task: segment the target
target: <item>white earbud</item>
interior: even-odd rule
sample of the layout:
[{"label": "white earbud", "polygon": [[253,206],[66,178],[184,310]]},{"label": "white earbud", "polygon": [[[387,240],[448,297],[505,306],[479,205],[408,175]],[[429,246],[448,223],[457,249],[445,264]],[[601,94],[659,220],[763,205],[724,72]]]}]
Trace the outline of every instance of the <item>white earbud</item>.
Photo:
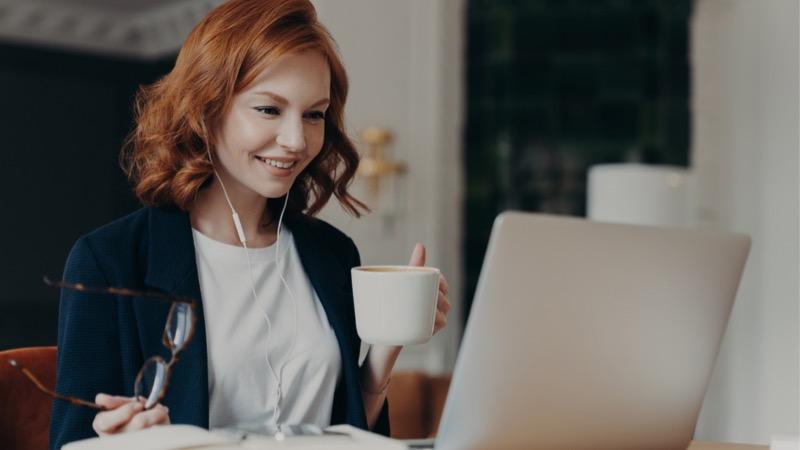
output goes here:
[{"label": "white earbud", "polygon": [[221,186],[223,193],[231,211],[233,220],[238,237],[243,246],[246,246],[246,236],[240,219],[229,197],[226,189],[224,183],[216,170],[213,165],[213,160],[212,155],[209,148],[207,148],[209,159],[212,165],[212,169]]},{"label": "white earbud", "polygon": [[234,223],[240,242],[244,245],[246,242],[246,238],[243,227],[240,220],[238,213],[234,211],[232,215]]}]

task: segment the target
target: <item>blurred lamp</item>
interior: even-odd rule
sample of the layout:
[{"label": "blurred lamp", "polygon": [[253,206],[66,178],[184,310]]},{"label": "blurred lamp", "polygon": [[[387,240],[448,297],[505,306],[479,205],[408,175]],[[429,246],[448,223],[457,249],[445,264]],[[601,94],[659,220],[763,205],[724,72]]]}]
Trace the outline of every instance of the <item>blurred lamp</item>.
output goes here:
[{"label": "blurred lamp", "polygon": [[390,159],[385,157],[385,148],[393,141],[393,134],[387,129],[376,127],[371,127],[361,131],[361,140],[367,147],[367,155],[361,158],[358,168],[357,174],[366,181],[371,202],[377,202],[381,189],[382,181],[390,186],[390,178],[407,173],[407,166],[405,162]]},{"label": "blurred lamp", "polygon": [[690,174],[685,168],[632,163],[596,165],[590,168],[588,179],[588,218],[595,221],[648,225],[675,226],[689,226],[687,186]]}]

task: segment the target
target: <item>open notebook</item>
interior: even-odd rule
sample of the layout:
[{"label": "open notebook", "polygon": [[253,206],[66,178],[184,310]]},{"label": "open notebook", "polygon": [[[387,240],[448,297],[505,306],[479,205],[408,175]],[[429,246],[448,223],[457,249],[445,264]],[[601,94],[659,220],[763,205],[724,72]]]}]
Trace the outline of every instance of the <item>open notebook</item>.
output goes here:
[{"label": "open notebook", "polygon": [[290,448],[294,450],[310,449],[397,450],[409,449],[404,443],[394,440],[347,425],[338,425],[326,428],[326,434],[315,436],[290,436],[279,439],[275,437],[237,432],[212,432],[193,425],[167,425],[154,427],[139,431],[104,437],[86,439],[65,445],[61,450],[168,450],[191,449],[217,450],[254,449],[283,449]]}]

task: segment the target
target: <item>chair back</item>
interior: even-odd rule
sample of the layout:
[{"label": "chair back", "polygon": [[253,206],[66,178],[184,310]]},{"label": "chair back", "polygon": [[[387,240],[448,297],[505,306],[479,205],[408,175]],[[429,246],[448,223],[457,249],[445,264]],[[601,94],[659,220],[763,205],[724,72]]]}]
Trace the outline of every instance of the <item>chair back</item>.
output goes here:
[{"label": "chair back", "polygon": [[389,413],[389,419],[391,431],[391,437],[401,439],[435,438],[451,379],[450,375],[431,375],[421,372],[402,372],[393,374],[388,391]]},{"label": "chair back", "polygon": [[8,359],[14,359],[35,374],[45,386],[51,388],[55,387],[56,361],[56,346],[47,347],[30,347],[0,351],[0,397],[2,404],[0,411],[0,444],[3,448],[22,450],[43,450],[48,448],[49,426],[52,399],[40,392],[16,369],[9,364]]}]

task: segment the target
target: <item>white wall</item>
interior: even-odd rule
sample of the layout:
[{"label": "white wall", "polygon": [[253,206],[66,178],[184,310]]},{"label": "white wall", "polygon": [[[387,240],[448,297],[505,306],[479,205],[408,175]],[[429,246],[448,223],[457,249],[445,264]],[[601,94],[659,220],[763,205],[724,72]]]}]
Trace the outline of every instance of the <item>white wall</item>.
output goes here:
[{"label": "white wall", "polygon": [[693,129],[692,160],[698,183],[697,215],[705,225],[747,233],[753,237],[752,250],[695,435],[700,439],[767,444],[775,434],[798,435],[799,366],[798,305],[798,156],[800,147],[798,133],[798,0],[697,0],[691,26],[692,102]]}]

